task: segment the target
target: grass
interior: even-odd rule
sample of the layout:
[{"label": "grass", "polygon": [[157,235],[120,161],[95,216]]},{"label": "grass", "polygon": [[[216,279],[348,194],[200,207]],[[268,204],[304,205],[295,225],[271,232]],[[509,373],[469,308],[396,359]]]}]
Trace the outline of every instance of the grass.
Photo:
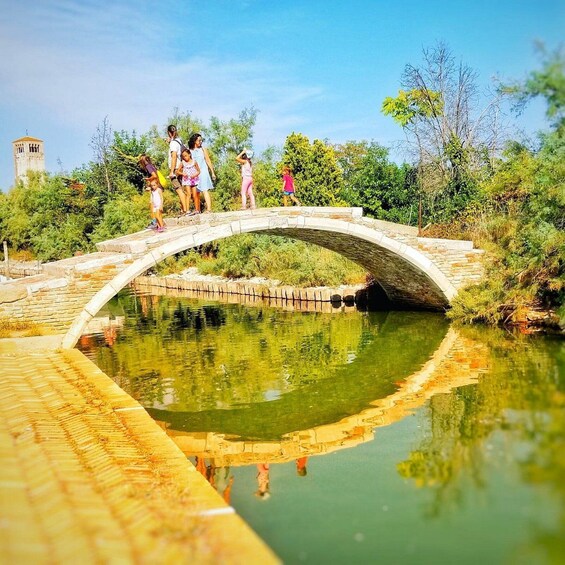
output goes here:
[{"label": "grass", "polygon": [[21,337],[27,337],[45,335],[40,325],[34,322],[11,320],[0,318],[0,338]]}]

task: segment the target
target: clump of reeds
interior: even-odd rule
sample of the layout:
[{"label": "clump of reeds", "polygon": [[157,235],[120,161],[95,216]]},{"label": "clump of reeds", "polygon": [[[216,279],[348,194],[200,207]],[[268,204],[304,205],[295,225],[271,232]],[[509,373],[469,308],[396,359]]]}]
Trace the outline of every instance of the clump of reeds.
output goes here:
[{"label": "clump of reeds", "polygon": [[42,335],[42,329],[37,323],[28,321],[7,319],[5,318],[0,318],[0,338],[13,337],[25,337]]}]

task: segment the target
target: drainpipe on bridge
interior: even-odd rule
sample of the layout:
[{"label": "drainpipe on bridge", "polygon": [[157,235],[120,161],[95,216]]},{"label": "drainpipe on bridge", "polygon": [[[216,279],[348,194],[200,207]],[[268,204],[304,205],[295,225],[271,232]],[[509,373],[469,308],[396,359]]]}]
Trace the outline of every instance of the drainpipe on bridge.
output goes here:
[{"label": "drainpipe on bridge", "polygon": [[7,241],[3,241],[4,262],[4,272],[6,277],[9,278],[9,263],[8,248]]},{"label": "drainpipe on bridge", "polygon": [[422,235],[422,196],[420,192],[419,198],[418,217],[418,236],[421,237]]}]

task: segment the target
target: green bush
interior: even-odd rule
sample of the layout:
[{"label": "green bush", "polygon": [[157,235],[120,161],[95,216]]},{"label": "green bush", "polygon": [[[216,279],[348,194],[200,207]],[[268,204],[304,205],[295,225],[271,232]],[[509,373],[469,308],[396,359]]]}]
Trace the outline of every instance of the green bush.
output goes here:
[{"label": "green bush", "polygon": [[328,250],[309,244],[280,237],[246,234],[216,242],[212,255],[202,256],[202,250],[198,253],[194,251],[180,255],[175,259],[168,259],[163,267],[159,267],[159,273],[164,274],[179,272],[188,266],[197,266],[202,274],[216,275],[231,278],[241,278],[262,277],[278,280],[282,283],[298,287],[321,286],[337,286],[341,284],[355,284],[365,282],[366,274],[361,267]]}]

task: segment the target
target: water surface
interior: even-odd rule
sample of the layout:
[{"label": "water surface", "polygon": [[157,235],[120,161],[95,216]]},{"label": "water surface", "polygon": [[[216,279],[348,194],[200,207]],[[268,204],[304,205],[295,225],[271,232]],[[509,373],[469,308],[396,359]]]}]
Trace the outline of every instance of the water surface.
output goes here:
[{"label": "water surface", "polygon": [[295,312],[166,296],[136,296],[126,291],[109,303],[93,333],[82,337],[79,347],[125,390],[141,402],[220,493],[286,563],[564,563],[565,515],[564,511],[565,431],[564,342],[555,337],[534,337],[487,329],[453,330],[441,315],[419,312]]}]

